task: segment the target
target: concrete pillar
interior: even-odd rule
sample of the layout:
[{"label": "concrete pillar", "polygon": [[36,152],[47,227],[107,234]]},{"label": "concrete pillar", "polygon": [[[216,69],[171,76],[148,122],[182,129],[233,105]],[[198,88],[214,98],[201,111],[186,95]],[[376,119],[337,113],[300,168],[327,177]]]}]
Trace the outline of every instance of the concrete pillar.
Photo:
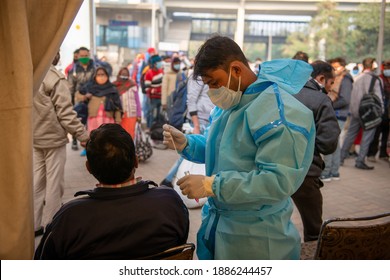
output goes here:
[{"label": "concrete pillar", "polygon": [[381,72],[381,66],[383,58],[383,49],[384,35],[384,31],[385,23],[384,25],[385,20],[386,0],[382,0],[381,10],[380,15],[380,20],[378,40],[377,53],[377,61],[378,65],[377,72],[378,76]]},{"label": "concrete pillar", "polygon": [[[321,38],[318,42],[318,58],[321,60],[325,60],[327,58],[327,54],[326,51],[327,51],[326,47],[326,43],[327,43],[325,38]],[[328,29],[328,23],[324,23],[322,26],[323,31]]]},{"label": "concrete pillar", "polygon": [[97,54],[96,49],[96,12],[95,5],[93,0],[89,0],[89,8],[90,32],[90,52],[92,55]]},{"label": "concrete pillar", "polygon": [[238,9],[237,18],[236,30],[234,39],[237,44],[243,49],[244,39],[245,18],[245,0],[241,0],[240,5]]},{"label": "concrete pillar", "polygon": [[267,52],[267,59],[268,61],[272,60],[272,51],[273,45],[272,40],[272,36],[271,31],[268,37]]},{"label": "concrete pillar", "polygon": [[327,39],[323,38],[318,42],[318,51],[319,49],[318,58],[321,60],[325,60],[326,58],[326,40]]},{"label": "concrete pillar", "polygon": [[156,48],[156,35],[157,25],[156,14],[157,6],[154,2],[152,6],[151,24],[151,42],[150,46]]}]

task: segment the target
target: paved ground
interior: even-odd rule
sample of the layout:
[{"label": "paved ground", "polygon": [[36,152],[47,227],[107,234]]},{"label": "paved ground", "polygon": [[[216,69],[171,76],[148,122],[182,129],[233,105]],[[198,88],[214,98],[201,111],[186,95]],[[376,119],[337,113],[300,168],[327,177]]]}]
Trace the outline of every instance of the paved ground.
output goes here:
[{"label": "paved ground", "polygon": [[[324,212],[323,216],[324,220],[328,218],[346,216],[350,217],[367,216],[390,211],[390,167],[389,163],[378,159],[376,163],[368,163],[375,166],[375,169],[371,171],[360,170],[355,168],[353,159],[347,159],[340,171],[341,175],[341,180],[328,182],[322,189],[324,200]],[[67,146],[66,182],[66,188],[64,198],[64,202],[71,200],[75,192],[79,190],[91,189],[95,186],[96,180],[86,171],[85,164],[86,157],[79,157],[80,151],[72,151],[69,143]],[[136,176],[141,176],[145,179],[153,180],[158,183],[162,180],[178,156],[174,151],[168,150],[155,150],[152,157],[146,163],[141,163],[136,173]],[[200,209],[190,209],[190,233],[188,241],[196,244],[196,233],[200,223]],[[292,219],[302,235],[302,225],[299,214],[295,209]],[[40,241],[37,237],[36,242]]]}]

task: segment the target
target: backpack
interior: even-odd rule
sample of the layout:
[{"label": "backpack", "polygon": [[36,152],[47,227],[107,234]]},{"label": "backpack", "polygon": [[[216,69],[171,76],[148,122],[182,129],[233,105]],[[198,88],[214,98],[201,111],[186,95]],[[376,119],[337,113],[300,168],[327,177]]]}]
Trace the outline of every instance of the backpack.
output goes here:
[{"label": "backpack", "polygon": [[163,125],[167,123],[166,118],[163,114],[164,113],[160,113],[153,122],[150,128],[150,137],[152,140],[159,141],[163,141]]},{"label": "backpack", "polygon": [[359,107],[359,116],[361,124],[364,130],[368,130],[379,126],[382,121],[382,107],[380,98],[375,94],[374,89],[373,91],[375,82],[378,78],[377,76],[372,76],[370,86],[367,94],[364,94],[360,102]]},{"label": "backpack", "polygon": [[181,130],[186,117],[187,109],[187,79],[184,73],[178,73],[176,81],[176,85],[175,89],[168,98],[167,104],[168,118],[168,123],[178,129]]},{"label": "backpack", "polygon": [[141,162],[145,161],[152,156],[153,152],[153,149],[148,136],[146,136],[142,129],[140,124],[137,121],[135,131],[135,137],[134,141],[136,153],[137,156],[139,161]]},{"label": "backpack", "polygon": [[145,76],[148,71],[151,68],[148,65],[144,67],[143,66],[142,74],[141,72],[140,84],[142,91],[142,93],[146,94],[146,93]]}]

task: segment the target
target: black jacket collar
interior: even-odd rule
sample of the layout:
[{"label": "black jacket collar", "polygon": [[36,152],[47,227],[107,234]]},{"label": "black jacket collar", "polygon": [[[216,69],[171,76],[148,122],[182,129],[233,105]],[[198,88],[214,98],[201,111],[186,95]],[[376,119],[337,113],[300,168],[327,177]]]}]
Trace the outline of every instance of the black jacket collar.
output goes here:
[{"label": "black jacket collar", "polygon": [[92,190],[80,191],[75,193],[75,197],[82,195],[87,195],[94,199],[112,199],[121,198],[125,196],[135,196],[145,192],[151,188],[159,186],[152,181],[141,181],[133,185],[127,187],[117,188],[109,188],[99,187]]}]

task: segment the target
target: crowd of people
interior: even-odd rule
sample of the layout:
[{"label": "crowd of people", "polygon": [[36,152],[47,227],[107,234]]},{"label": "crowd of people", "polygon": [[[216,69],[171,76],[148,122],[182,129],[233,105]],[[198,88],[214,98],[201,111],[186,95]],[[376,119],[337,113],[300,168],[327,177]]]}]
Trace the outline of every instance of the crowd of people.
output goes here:
[{"label": "crowd of people", "polygon": [[[64,69],[65,75],[70,84],[72,100],[76,110],[90,132],[102,123],[119,122],[134,139],[135,132],[135,123],[143,120],[146,125],[146,130],[150,130],[151,126],[167,109],[170,95],[177,87],[179,81],[188,80],[193,64],[185,57],[180,57],[179,52],[169,56],[160,56],[154,48],[150,48],[144,53],[138,54],[133,62],[119,70],[115,79],[112,83],[112,66],[105,60],[99,59],[93,60],[87,48],[81,47],[74,51],[74,61]],[[77,140],[73,138],[72,149],[78,150]],[[103,107],[97,106],[100,100],[105,103]],[[98,114],[102,118],[96,123],[96,118]],[[195,114],[198,112],[195,105]],[[86,155],[84,150],[81,155]],[[118,103],[118,95],[120,100]]]},{"label": "crowd of people", "polygon": [[[188,235],[188,210],[174,190],[172,184],[173,177],[184,159],[205,164],[205,175],[188,174],[176,182],[183,194],[193,199],[208,198],[202,209],[202,224],[198,232],[197,253],[199,259],[299,259],[301,239],[291,219],[294,202],[302,218],[304,230],[304,241],[317,240],[322,222],[322,197],[320,189],[324,183],[341,179],[340,168],[346,158],[356,155],[356,169],[371,170],[375,167],[367,165],[366,160],[375,162],[377,158],[388,160],[390,73],[390,59],[378,66],[373,58],[364,58],[361,69],[347,70],[346,59],[339,57],[323,61],[311,61],[305,52],[299,51],[293,58],[268,61],[257,59],[255,69],[249,64],[245,55],[235,42],[227,37],[215,36],[205,42],[194,59],[190,60],[175,53],[171,56],[160,56],[154,47],[137,55],[133,63],[121,68],[114,79],[111,65],[104,59],[92,59],[88,48],[82,47],[74,51],[74,60],[65,70],[65,76],[55,68],[59,53],[34,99],[34,161],[34,195],[35,235],[44,235],[34,257],[38,259],[111,259],[141,258],[186,242]],[[134,173],[138,163],[134,140],[139,122],[148,134],[160,118],[164,118],[165,125],[161,128],[163,140],[158,147],[175,149],[181,156],[158,187],[155,183],[137,178]],[[68,132],[73,136],[72,149],[78,150],[79,143],[84,148],[80,154],[87,157],[87,170],[100,182],[94,190],[77,193],[84,196],[62,206],[67,136]],[[383,121],[376,127],[364,130],[359,115],[359,104],[364,94],[368,93],[370,85],[381,101]],[[184,81],[186,86],[187,113],[182,117],[192,125],[192,134],[185,133],[181,128],[170,125],[166,112],[172,105],[172,95]],[[48,220],[42,221],[43,206],[48,212]],[[382,70],[379,77],[374,74],[377,66]],[[95,228],[104,220],[105,226]]]},{"label": "crowd of people", "polygon": [[[73,135],[72,150],[79,150],[79,142],[84,148],[80,155],[87,157],[89,167],[94,165],[92,157],[102,165],[98,170],[88,167],[88,171],[101,183],[97,191],[121,183],[121,191],[106,195],[110,199],[118,193],[125,196],[132,196],[134,192],[152,188],[156,183],[135,178],[133,173],[138,164],[137,157],[121,159],[124,154],[135,154],[134,142],[136,131],[136,124],[143,121],[147,131],[163,111],[167,110],[167,101],[173,91],[177,88],[179,80],[188,83],[188,119],[193,125],[193,133],[202,133],[208,122],[209,114],[213,106],[207,95],[207,86],[203,85],[201,80],[190,80],[189,64],[184,64],[177,54],[168,58],[157,55],[154,48],[149,48],[132,67],[122,67],[118,72],[116,78],[112,78],[112,67],[108,62],[91,58],[90,52],[86,47],[81,47],[74,52],[74,61],[62,73],[55,68],[60,58],[58,53],[34,101],[34,196],[35,236],[44,235],[35,257],[40,259],[57,258],[63,259],[84,258],[109,258],[110,250],[85,254],[85,248],[75,251],[64,243],[73,241],[66,238],[62,240],[51,238],[58,230],[56,219],[63,220],[58,217],[69,205],[61,208],[64,189],[64,175],[66,156],[67,133]],[[136,246],[154,244],[154,250],[146,249],[139,253],[137,248],[124,247],[128,252],[117,253],[115,258],[138,258],[184,243],[188,236],[188,210],[173,189],[171,181],[165,181],[168,186],[168,190],[156,192],[156,200],[161,202],[147,201],[144,207],[150,204],[161,208],[160,224],[155,224],[156,229],[150,235],[150,226],[142,239],[130,241]],[[101,153],[98,159],[91,155],[94,137],[99,131],[105,131],[102,135],[110,134],[111,138],[118,138],[120,143],[113,142],[108,139],[103,139],[100,145],[93,146]],[[176,230],[167,229],[166,236],[160,231],[157,235],[157,228],[169,226],[166,221],[172,218],[176,211],[177,217],[173,219],[181,223],[175,227],[180,232],[180,236],[176,236]],[[95,238],[101,238],[101,234],[85,241],[85,246],[90,246],[90,242],[96,242]],[[103,172],[109,172],[115,180],[101,178]],[[121,175],[130,173],[125,184]],[[135,227],[136,223],[131,224],[125,223],[126,228]],[[123,170],[117,169],[116,164],[122,165]],[[164,204],[161,199],[172,199]],[[128,207],[125,212],[136,212]],[[91,193],[91,199],[97,198]],[[138,223],[144,222],[144,216]],[[152,210],[151,215],[157,217]],[[42,123],[49,124],[42,127]],[[145,195],[148,201],[150,196]]]},{"label": "crowd of people", "polygon": [[[381,74],[379,78],[375,73],[378,67],[374,58],[368,57],[363,59],[361,72],[350,73],[346,68],[346,61],[341,56],[327,60],[327,62],[317,61],[310,63],[313,67],[312,78],[296,96],[300,101],[313,111],[314,118],[316,125],[316,143],[314,153],[313,162],[303,184],[292,197],[302,218],[304,233],[304,241],[317,240],[322,223],[322,209],[323,201],[320,189],[324,184],[333,180],[340,180],[339,168],[347,157],[356,156],[355,167],[364,170],[372,170],[375,166],[368,166],[365,162],[366,158],[374,163],[379,150],[379,158],[388,161],[390,156],[387,151],[389,131],[389,102],[390,92],[386,87],[390,80],[390,75],[384,71],[390,67],[390,60],[384,61],[381,67]],[[359,111],[359,105],[364,94],[375,94],[381,104],[382,120],[379,126],[366,129],[363,125]],[[300,50],[293,58],[308,62],[309,56]],[[319,98],[312,94],[307,94],[307,90],[314,87],[318,91],[325,93]],[[353,144],[359,145],[358,154]],[[368,154],[370,148],[373,154]],[[358,134],[363,135],[358,139]],[[381,142],[379,146],[379,138],[381,138]],[[354,69],[359,71],[358,67]]]}]

